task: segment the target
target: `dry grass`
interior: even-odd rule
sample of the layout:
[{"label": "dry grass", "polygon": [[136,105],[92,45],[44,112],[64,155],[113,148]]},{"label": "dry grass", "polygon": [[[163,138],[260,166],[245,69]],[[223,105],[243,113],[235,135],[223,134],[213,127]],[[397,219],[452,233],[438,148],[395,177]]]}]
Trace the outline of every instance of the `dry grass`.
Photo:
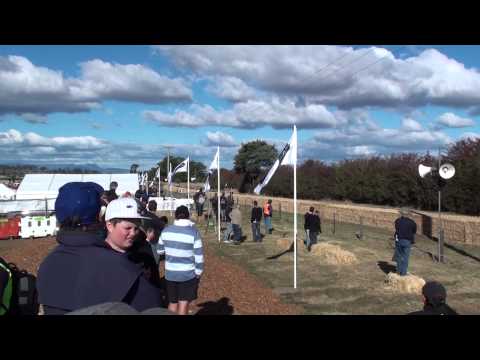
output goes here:
[{"label": "dry grass", "polygon": [[326,263],[330,265],[350,265],[358,263],[357,257],[353,253],[343,249],[339,246],[328,243],[321,243],[313,246],[311,253],[315,256],[319,257]]},{"label": "dry grass", "polygon": [[417,276],[409,274],[405,276],[401,276],[395,273],[391,272],[387,276],[385,281],[388,285],[388,289],[389,288],[395,291],[403,293],[416,294],[421,294],[422,289],[425,284],[425,280]]}]

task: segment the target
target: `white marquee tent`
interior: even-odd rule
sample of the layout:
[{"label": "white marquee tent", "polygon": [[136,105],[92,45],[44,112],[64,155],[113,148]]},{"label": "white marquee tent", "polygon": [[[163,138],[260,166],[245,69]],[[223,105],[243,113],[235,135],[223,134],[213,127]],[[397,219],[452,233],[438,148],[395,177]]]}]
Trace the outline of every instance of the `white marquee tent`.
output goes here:
[{"label": "white marquee tent", "polygon": [[16,200],[23,200],[46,199],[55,199],[58,195],[59,188],[69,182],[94,182],[102,186],[105,190],[109,189],[110,182],[115,181],[118,183],[117,193],[119,196],[129,191],[133,196],[139,187],[138,174],[26,174],[16,192]]},{"label": "white marquee tent", "polygon": [[15,190],[11,189],[5,185],[1,183],[0,184],[0,200],[10,200],[14,199],[15,195]]}]

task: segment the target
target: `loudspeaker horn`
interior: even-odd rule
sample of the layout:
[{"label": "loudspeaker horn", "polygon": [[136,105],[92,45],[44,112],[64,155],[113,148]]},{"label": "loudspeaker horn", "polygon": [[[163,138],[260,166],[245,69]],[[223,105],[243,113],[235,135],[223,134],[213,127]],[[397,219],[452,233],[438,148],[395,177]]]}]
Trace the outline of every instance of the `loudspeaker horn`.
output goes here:
[{"label": "loudspeaker horn", "polygon": [[439,170],[439,175],[444,179],[448,179],[452,178],[455,174],[455,168],[452,164],[448,163],[442,164]]},{"label": "loudspeaker horn", "polygon": [[422,164],[421,163],[418,167],[418,170],[420,177],[424,178],[427,174],[431,172],[434,169],[431,167],[425,166]]}]

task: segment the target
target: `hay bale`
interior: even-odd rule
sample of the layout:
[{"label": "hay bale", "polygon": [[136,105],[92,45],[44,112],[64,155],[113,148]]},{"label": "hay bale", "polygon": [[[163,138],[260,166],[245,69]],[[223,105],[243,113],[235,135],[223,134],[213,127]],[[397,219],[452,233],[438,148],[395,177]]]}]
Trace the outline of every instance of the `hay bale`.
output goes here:
[{"label": "hay bale", "polygon": [[405,276],[401,276],[395,273],[391,272],[387,276],[385,281],[390,289],[400,292],[404,293],[417,294],[421,294],[422,289],[425,284],[425,280],[417,276],[409,274]]},{"label": "hay bale", "polygon": [[319,257],[328,264],[333,265],[351,265],[357,263],[358,261],[355,255],[351,252],[344,250],[339,246],[328,243],[320,243],[312,246],[312,254]]}]

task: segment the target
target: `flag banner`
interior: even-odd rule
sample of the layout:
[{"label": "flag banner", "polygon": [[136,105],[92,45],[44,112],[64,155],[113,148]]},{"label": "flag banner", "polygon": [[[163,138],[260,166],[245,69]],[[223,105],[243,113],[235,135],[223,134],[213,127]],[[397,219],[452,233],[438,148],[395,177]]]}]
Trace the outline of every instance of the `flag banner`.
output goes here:
[{"label": "flag banner", "polygon": [[178,165],[177,165],[173,171],[172,177],[173,176],[177,173],[183,172],[187,172],[187,168],[189,160],[189,158],[188,156],[185,160]]},{"label": "flag banner", "polygon": [[209,191],[210,189],[209,179],[209,175],[208,175],[204,185],[204,191],[205,193]]},{"label": "flag banner", "polygon": [[160,178],[160,166],[157,170],[155,177],[158,178]]},{"label": "flag banner", "polygon": [[209,167],[209,171],[216,169],[217,169],[218,165],[219,151],[219,149],[218,148],[214,158],[211,163]]},{"label": "flag banner", "polygon": [[266,175],[258,185],[254,188],[254,193],[258,195],[261,191],[269,182],[280,165],[292,165],[296,166],[297,156],[297,138],[296,127],[294,127],[293,133],[289,143],[287,143],[279,155],[279,156],[275,162]]}]

